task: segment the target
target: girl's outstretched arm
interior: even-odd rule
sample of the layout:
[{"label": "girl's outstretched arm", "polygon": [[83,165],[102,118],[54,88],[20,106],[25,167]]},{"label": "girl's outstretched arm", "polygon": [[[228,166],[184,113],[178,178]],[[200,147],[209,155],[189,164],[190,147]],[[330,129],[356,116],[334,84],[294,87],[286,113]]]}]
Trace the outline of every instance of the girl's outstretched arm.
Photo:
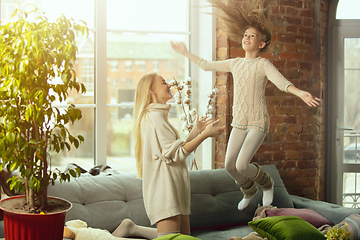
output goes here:
[{"label": "girl's outstretched arm", "polygon": [[313,96],[313,95],[306,91],[301,90],[297,88],[293,85],[290,85],[287,89],[288,92],[293,94],[301,98],[307,105],[311,107],[315,107],[319,105],[321,100],[322,99]]},{"label": "girl's outstretched arm", "polygon": [[181,42],[176,43],[174,42],[170,42],[171,45],[173,49],[177,52],[178,52],[188,58],[197,65],[201,58],[188,51],[187,47],[186,47],[185,43]]}]

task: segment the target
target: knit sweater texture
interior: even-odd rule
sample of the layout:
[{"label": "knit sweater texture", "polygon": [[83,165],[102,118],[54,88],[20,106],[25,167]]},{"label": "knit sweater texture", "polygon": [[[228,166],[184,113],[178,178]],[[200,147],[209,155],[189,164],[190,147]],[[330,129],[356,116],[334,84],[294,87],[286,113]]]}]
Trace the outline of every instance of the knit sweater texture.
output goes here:
[{"label": "knit sweater texture", "polygon": [[209,61],[202,59],[197,63],[199,67],[206,71],[231,72],[233,76],[234,94],[232,113],[233,113],[233,120],[231,126],[242,129],[254,128],[266,133],[269,131],[270,123],[265,96],[265,91],[268,79],[277,86],[276,87],[282,91],[287,92],[288,86],[292,85],[276,68],[268,59],[258,57],[254,61],[246,62],[244,58],[237,58],[220,61]]},{"label": "knit sweater texture", "polygon": [[181,140],[178,133],[168,120],[168,115],[171,105],[167,104],[151,103],[148,108],[148,112],[143,118],[141,125],[141,133],[143,148],[143,197],[146,211],[152,225],[161,220],[178,215],[190,215],[190,182],[187,165],[185,159],[189,154],[182,146],[186,143]]}]

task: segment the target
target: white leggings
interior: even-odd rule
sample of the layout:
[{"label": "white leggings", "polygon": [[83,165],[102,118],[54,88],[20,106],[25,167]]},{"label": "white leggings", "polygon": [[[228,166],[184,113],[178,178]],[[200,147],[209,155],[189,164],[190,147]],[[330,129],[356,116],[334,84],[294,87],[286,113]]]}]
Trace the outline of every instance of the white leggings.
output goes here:
[{"label": "white leggings", "polygon": [[266,135],[265,133],[259,130],[255,129],[243,129],[233,128],[230,135],[227,147],[225,162],[225,167],[227,171],[232,177],[235,180],[240,183],[246,178],[244,177],[254,178],[256,175],[258,170],[256,166],[250,163],[252,158],[262,143]]}]

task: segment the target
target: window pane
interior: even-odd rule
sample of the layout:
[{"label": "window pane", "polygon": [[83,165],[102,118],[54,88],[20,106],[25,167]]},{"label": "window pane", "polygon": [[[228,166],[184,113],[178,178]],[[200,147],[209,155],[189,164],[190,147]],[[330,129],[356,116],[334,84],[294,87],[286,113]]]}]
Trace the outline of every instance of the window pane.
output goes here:
[{"label": "window pane", "polygon": [[[134,155],[135,151],[132,133],[133,120],[132,116],[135,90],[138,81],[143,74],[154,71],[160,73],[167,81],[175,78],[179,80],[184,80],[186,73],[185,61],[184,57],[172,50],[170,46],[170,41],[187,41],[189,35],[163,34],[126,34],[109,32],[107,36],[107,103],[117,105],[116,107],[112,106],[108,108],[107,123],[107,164],[120,171],[127,172],[135,172],[136,170]],[[173,106],[170,113],[169,119],[183,136],[184,134],[181,130],[182,124],[179,119],[180,107]]]},{"label": "window pane", "polygon": [[360,201],[359,196],[360,198],[360,173],[356,173],[355,172],[351,173],[344,173],[343,178],[343,204],[345,207],[356,208],[360,208]]},{"label": "window pane", "polygon": [[[73,103],[80,104],[82,103],[93,104],[94,102],[94,32],[90,31],[89,38],[85,39],[85,36],[80,35],[76,37],[76,39],[78,50],[77,59],[74,66],[78,81],[84,83],[87,91],[86,94],[84,94],[73,92],[71,97],[69,97],[68,101],[63,103]],[[37,0],[30,3],[37,5],[37,8],[44,12],[49,21],[53,22],[63,14],[68,18],[72,18],[76,21],[83,20],[87,22],[88,26],[94,26],[94,0],[78,0],[74,1],[66,0]],[[1,19],[4,23],[10,21],[10,17],[17,5],[14,1],[2,0],[1,3]],[[26,6],[30,1],[20,0],[21,7],[29,10],[34,8],[31,6]],[[79,8],[84,8],[86,5],[86,11],[78,11]],[[53,79],[54,82],[62,82],[58,79]]]},{"label": "window pane", "polygon": [[107,0],[107,29],[115,30],[116,29],[134,31],[188,31],[187,10],[187,0],[151,0],[153,1],[145,0]]},{"label": "window pane", "polygon": [[360,70],[360,57],[359,59],[360,53],[360,38],[345,38],[344,41],[344,53],[345,51],[344,60],[344,66],[346,69],[353,68],[358,68],[356,69]]},{"label": "window pane", "polygon": [[[45,14],[49,21],[54,21],[63,14],[68,18],[71,17],[76,21],[82,20],[86,22],[88,27],[94,28],[94,0],[38,0],[28,1],[30,0],[1,0],[1,21],[7,22],[15,9],[18,5],[15,3],[20,3],[23,9],[28,4],[34,4],[37,8],[42,10]],[[31,9],[33,8],[29,6]],[[81,11],[78,10],[81,9]]]},{"label": "window pane", "polygon": [[[74,65],[75,70],[78,81],[84,83],[87,89],[87,94],[82,94],[75,91],[70,93],[66,101],[58,104],[76,104],[77,108],[81,109],[83,117],[81,120],[73,125],[68,125],[72,134],[84,136],[85,141],[77,150],[74,146],[70,152],[64,151],[58,154],[50,153],[52,158],[52,168],[57,167],[62,171],[69,162],[75,162],[81,166],[86,167],[90,167],[94,165],[94,108],[82,108],[81,104],[94,104],[94,34],[90,31],[90,36],[86,41],[84,36],[79,36],[76,38],[78,49],[77,59]],[[32,10],[34,6],[26,5],[30,3],[35,5],[47,18],[50,22],[54,22],[63,14],[68,18],[72,18],[80,24],[79,20],[85,21],[89,27],[94,27],[94,0],[35,0],[31,1],[25,0],[20,0],[16,1],[10,0],[1,0],[1,20],[5,23],[11,21],[10,17],[14,11],[18,6],[15,2],[19,2],[22,9],[27,10]],[[55,83],[62,81],[58,78],[50,80]],[[15,21],[16,19],[11,20]]]},{"label": "window pane", "polygon": [[360,85],[360,62],[359,58],[360,50],[360,38],[345,38],[344,41],[344,126],[346,127],[353,128],[353,130],[348,130],[344,132],[344,163],[356,163],[360,164],[360,106],[358,103],[360,100],[360,90],[358,86]]},{"label": "window pane", "polygon": [[69,125],[69,130],[71,134],[76,136],[81,134],[84,138],[84,142],[80,144],[79,148],[76,149],[73,145],[72,148],[69,152],[65,150],[65,151],[58,153],[60,154],[51,153],[52,163],[52,168],[57,168],[61,170],[64,170],[68,163],[75,163],[84,168],[88,170],[94,166],[94,109],[90,108],[82,108],[78,107],[82,113],[82,117],[79,121],[72,125]]},{"label": "window pane", "polygon": [[167,80],[174,79],[184,79],[185,75],[185,61],[184,57],[172,50],[170,45],[170,41],[187,41],[188,35],[158,34],[126,34],[109,32],[107,36],[107,92],[108,94],[107,103],[124,103],[133,102],[134,92],[137,82],[143,74],[154,71],[159,73]]},{"label": "window pane", "polygon": [[338,7],[337,5],[336,19],[360,19],[360,12],[358,11],[360,7],[360,2],[357,0],[339,0]]}]

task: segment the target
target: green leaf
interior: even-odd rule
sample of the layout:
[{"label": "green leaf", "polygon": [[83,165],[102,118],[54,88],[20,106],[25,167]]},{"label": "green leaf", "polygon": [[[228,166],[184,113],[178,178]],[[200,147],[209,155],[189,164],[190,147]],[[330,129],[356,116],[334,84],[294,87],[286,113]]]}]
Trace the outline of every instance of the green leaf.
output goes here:
[{"label": "green leaf", "polygon": [[77,174],[75,170],[74,169],[70,169],[69,172],[72,177],[77,177]]},{"label": "green leaf", "polygon": [[80,141],[83,142],[84,141],[84,137],[81,135],[79,135],[77,136]]}]

